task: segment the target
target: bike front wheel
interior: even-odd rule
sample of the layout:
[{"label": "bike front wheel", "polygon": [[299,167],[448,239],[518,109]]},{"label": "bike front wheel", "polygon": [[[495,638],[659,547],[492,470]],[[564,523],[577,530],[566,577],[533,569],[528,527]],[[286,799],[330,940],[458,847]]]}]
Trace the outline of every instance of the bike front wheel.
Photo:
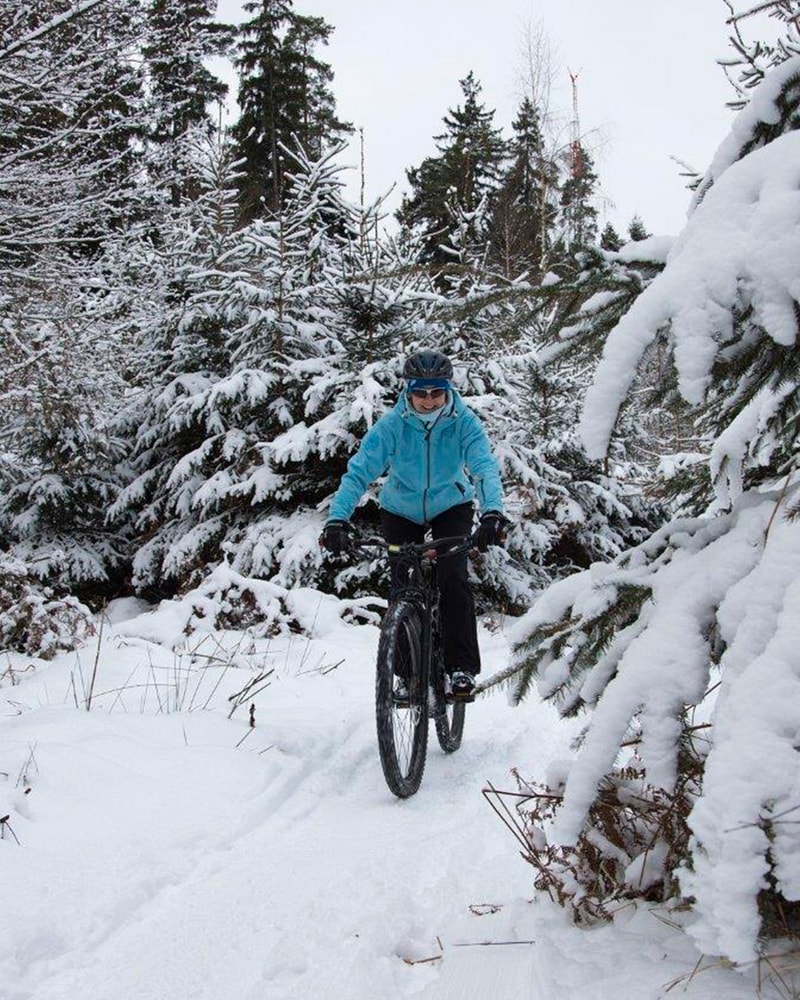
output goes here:
[{"label": "bike front wheel", "polygon": [[425,767],[428,729],[428,681],[423,663],[420,613],[411,603],[400,601],[389,608],[382,627],[378,650],[376,682],[376,717],[379,752],[384,775],[389,788],[398,797],[405,798],[415,793],[420,785]]}]

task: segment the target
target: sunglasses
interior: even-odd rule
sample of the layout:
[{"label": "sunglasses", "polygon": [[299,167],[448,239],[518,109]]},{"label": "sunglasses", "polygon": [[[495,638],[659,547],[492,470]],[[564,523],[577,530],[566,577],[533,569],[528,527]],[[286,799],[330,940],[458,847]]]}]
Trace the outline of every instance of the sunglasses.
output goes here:
[{"label": "sunglasses", "polygon": [[411,391],[411,395],[416,399],[421,400],[428,398],[435,400],[440,400],[444,398],[447,390],[443,388],[435,388],[431,389],[415,389]]}]

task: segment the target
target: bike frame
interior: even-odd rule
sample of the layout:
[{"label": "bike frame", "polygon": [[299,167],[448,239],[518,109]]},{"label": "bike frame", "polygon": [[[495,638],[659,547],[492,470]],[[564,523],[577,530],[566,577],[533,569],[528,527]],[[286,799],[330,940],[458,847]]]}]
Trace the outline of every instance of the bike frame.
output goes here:
[{"label": "bike frame", "polygon": [[360,540],[355,543],[356,547],[379,547],[408,568],[408,581],[390,594],[389,605],[401,601],[407,601],[414,604],[420,612],[422,624],[422,659],[425,685],[434,693],[432,707],[435,717],[446,712],[447,698],[444,665],[441,651],[436,657],[434,646],[437,640],[441,643],[441,634],[439,621],[439,589],[434,576],[436,559],[454,556],[470,549],[473,545],[471,536],[452,536],[418,543],[411,542],[395,544],[376,537]]},{"label": "bike frame", "polygon": [[[467,551],[472,545],[472,537],[457,536],[416,543],[392,544],[381,538],[353,539],[355,549],[381,548],[394,560],[392,590],[379,641],[376,675],[376,720],[379,752],[384,775],[390,790],[401,799],[417,792],[425,768],[428,739],[428,720],[433,719],[440,747],[447,754],[460,748],[464,724],[465,704],[448,698],[439,624],[439,590],[432,566],[435,560]],[[398,650],[409,645],[415,667],[407,676],[407,690],[399,697],[395,679],[404,675],[396,672]]]}]

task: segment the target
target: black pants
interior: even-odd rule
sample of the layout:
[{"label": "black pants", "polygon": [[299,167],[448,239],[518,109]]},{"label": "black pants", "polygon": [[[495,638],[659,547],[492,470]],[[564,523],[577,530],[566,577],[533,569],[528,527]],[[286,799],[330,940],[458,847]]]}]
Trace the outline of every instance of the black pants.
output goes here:
[{"label": "black pants", "polygon": [[[457,670],[463,670],[476,674],[480,671],[480,661],[474,600],[468,577],[468,561],[467,552],[441,559],[436,565],[437,580],[441,596],[440,604],[445,668],[449,674]],[[431,520],[430,528],[434,539],[468,534],[472,531],[473,507],[470,502],[450,508]],[[426,527],[387,511],[381,510],[383,534],[388,543],[423,542]],[[395,564],[392,564],[392,589],[396,589]]]}]

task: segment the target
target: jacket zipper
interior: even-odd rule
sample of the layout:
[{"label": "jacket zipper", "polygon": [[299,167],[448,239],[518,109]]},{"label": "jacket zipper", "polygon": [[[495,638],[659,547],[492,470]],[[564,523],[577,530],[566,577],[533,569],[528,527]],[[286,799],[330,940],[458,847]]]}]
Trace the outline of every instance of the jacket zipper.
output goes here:
[{"label": "jacket zipper", "polygon": [[427,485],[423,492],[423,502],[422,506],[423,512],[423,523],[428,524],[427,509],[427,494],[430,488],[431,474],[431,455],[430,440],[432,428],[425,430],[426,455],[427,477]]}]

